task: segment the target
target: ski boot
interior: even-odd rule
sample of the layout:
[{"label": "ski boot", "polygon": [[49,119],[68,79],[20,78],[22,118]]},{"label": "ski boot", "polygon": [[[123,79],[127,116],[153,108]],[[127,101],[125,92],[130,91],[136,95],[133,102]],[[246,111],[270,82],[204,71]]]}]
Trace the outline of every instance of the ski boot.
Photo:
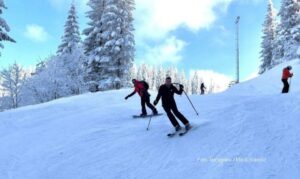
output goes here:
[{"label": "ski boot", "polygon": [[146,113],[142,113],[141,115],[140,113],[140,117],[144,118],[145,117],[148,115]]}]

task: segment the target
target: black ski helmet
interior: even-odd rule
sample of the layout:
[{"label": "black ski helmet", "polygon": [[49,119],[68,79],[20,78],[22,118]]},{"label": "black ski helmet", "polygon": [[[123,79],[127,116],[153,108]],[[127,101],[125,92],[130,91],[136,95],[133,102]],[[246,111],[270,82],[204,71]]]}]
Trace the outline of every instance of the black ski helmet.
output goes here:
[{"label": "black ski helmet", "polygon": [[292,70],[292,66],[288,65],[290,66],[287,66],[287,69]]}]

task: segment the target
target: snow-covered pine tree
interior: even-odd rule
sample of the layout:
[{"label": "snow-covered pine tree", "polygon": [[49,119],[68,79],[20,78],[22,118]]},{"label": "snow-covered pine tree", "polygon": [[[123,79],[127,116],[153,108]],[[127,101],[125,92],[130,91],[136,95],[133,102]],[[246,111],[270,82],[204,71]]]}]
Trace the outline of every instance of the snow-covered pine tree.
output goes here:
[{"label": "snow-covered pine tree", "polygon": [[[0,44],[0,48],[4,48],[4,46],[1,42],[4,41],[15,42],[17,42],[13,39],[7,34],[10,30],[10,29],[8,25],[5,20],[1,17],[3,12],[3,9],[7,9],[5,5],[3,0],[0,0]],[[0,54],[1,56],[1,52]]]},{"label": "snow-covered pine tree", "polygon": [[28,94],[34,96],[35,102],[40,103],[46,102],[66,96],[68,96],[73,93],[71,93],[71,89],[69,85],[69,80],[70,76],[68,75],[67,70],[65,63],[66,62],[61,59],[61,56],[53,55],[44,60],[44,65],[45,65],[42,70],[37,73],[34,74],[31,78],[27,79],[26,84],[25,82],[26,89],[27,87]]},{"label": "snow-covered pine tree", "polygon": [[185,89],[186,93],[191,94],[192,94],[192,86],[191,88],[192,84],[191,86],[191,80],[189,79],[187,79],[185,85]]},{"label": "snow-covered pine tree", "polygon": [[46,69],[46,64],[44,60],[40,60],[35,66],[35,72],[31,75],[35,75],[41,72]]},{"label": "snow-covered pine tree", "polygon": [[149,69],[148,65],[144,64],[140,65],[138,68],[137,75],[137,79],[140,80],[148,81],[149,79],[149,74],[148,76],[149,70]]},{"label": "snow-covered pine tree", "polygon": [[134,58],[134,44],[135,46],[133,31],[133,23],[132,10],[134,9],[134,5],[133,0],[107,0],[106,3],[101,21],[102,25],[102,30],[101,39],[103,39],[103,46],[99,52],[101,72],[100,89],[104,90],[113,89],[119,89],[123,87],[128,86],[129,82],[129,69],[131,68]]},{"label": "snow-covered pine tree", "polygon": [[72,51],[80,46],[81,41],[79,29],[78,20],[77,21],[78,17],[76,12],[76,8],[73,2],[71,5],[70,11],[69,9],[67,20],[64,27],[65,27],[64,34],[62,38],[62,43],[58,48],[57,54],[60,55],[64,53],[72,53]]},{"label": "snow-covered pine tree", "polygon": [[134,65],[130,68],[130,79],[137,79],[137,74],[138,68],[136,64],[132,64]]},{"label": "snow-covered pine tree", "polygon": [[198,71],[195,71],[192,77],[191,82],[191,94],[199,94],[200,92],[200,77]]},{"label": "snow-covered pine tree", "polygon": [[[54,67],[58,67],[62,68],[63,74],[65,78],[65,85],[68,89],[65,95],[73,95],[79,94],[83,92],[85,87],[83,81],[84,76],[84,72],[83,65],[85,57],[83,52],[79,30],[78,19],[74,3],[72,3],[69,11],[67,19],[65,25],[65,29],[64,34],[62,38],[62,44],[58,48],[57,54],[58,58],[53,58],[57,60],[62,61],[62,63],[55,63],[59,65],[53,66]],[[56,78],[61,79],[59,76]]]},{"label": "snow-covered pine tree", "polygon": [[118,89],[129,85],[130,77],[129,73],[134,57],[134,51],[133,20],[132,12],[134,8],[134,0],[90,0],[89,4],[92,9],[88,14],[88,16],[92,21],[87,25],[91,26],[85,30],[84,33],[87,37],[84,42],[85,46],[85,53],[89,56],[86,64],[86,68],[88,73],[87,80],[90,87],[90,91],[106,90],[115,88]]},{"label": "snow-covered pine tree", "polygon": [[149,89],[155,89],[154,85],[156,80],[156,70],[155,66],[150,66],[148,69],[148,81],[147,81],[149,85]]},{"label": "snow-covered pine tree", "polygon": [[274,41],[272,55],[273,55],[272,62],[272,67],[276,66],[277,64],[281,63],[281,61],[284,55],[284,36],[281,34],[283,34],[283,30],[282,29],[281,24],[278,24],[276,30],[276,37]]},{"label": "snow-covered pine tree", "polygon": [[174,77],[173,78],[175,83],[180,83],[180,74],[177,68],[175,66],[174,68]]},{"label": "snow-covered pine tree", "polygon": [[21,92],[21,88],[23,87],[24,80],[25,82],[26,75],[22,67],[16,63],[15,63],[7,69],[2,70],[0,73],[0,75],[3,81],[2,81],[1,85],[4,90],[8,95],[10,108],[18,108],[21,100],[20,94]]},{"label": "snow-covered pine tree", "polygon": [[190,81],[186,79],[186,75],[184,70],[182,70],[179,74],[179,71],[177,77],[178,75],[178,83],[185,85],[184,86],[184,90],[188,93],[190,89],[189,82]]},{"label": "snow-covered pine tree", "polygon": [[178,83],[178,69],[176,67],[172,66],[171,66],[167,69],[166,76],[171,77],[173,82],[176,83]]},{"label": "snow-covered pine tree", "polygon": [[104,43],[102,38],[101,37],[101,36],[103,32],[103,27],[102,18],[105,5],[106,5],[105,0],[89,0],[88,5],[91,9],[91,10],[87,12],[87,16],[90,20],[88,23],[88,28],[84,29],[83,33],[86,37],[83,43],[84,45],[84,52],[87,57],[85,62],[84,63],[86,73],[85,80],[88,86],[89,90],[89,91],[94,92],[99,91],[99,85],[101,72],[100,55],[101,48],[102,48]]},{"label": "snow-covered pine tree", "polygon": [[158,66],[154,65],[153,67],[152,74],[153,75],[152,78],[152,85],[151,89],[156,90],[157,90],[157,79],[160,77],[157,75],[158,71]]},{"label": "snow-covered pine tree", "polygon": [[159,87],[163,84],[165,83],[166,73],[165,68],[164,70],[163,66],[160,66],[158,69],[157,74],[156,85],[156,89],[159,90]]},{"label": "snow-covered pine tree", "polygon": [[267,13],[264,24],[263,25],[263,34],[261,46],[262,49],[260,53],[261,53],[261,64],[259,74],[261,74],[272,67],[273,50],[274,40],[275,42],[276,28],[276,14],[275,9],[274,9],[272,0],[269,0],[268,6]]},{"label": "snow-covered pine tree", "polygon": [[87,28],[83,30],[83,33],[86,37],[83,43],[84,43],[84,48],[86,56],[87,55],[92,55],[91,53],[97,48],[101,46],[102,46],[101,38],[100,37],[102,33],[102,25],[101,20],[103,13],[105,5],[105,0],[89,0],[88,5],[91,9],[91,10],[86,13],[87,17],[91,20],[88,22],[88,26]]},{"label": "snow-covered pine tree", "polygon": [[75,47],[72,51],[71,53],[64,53],[56,60],[58,60],[62,61],[61,68],[63,68],[63,74],[62,74],[65,78],[65,84],[67,87],[67,91],[66,95],[77,95],[82,93],[86,91],[86,85],[84,80],[85,74],[84,68],[83,67],[83,63],[85,58],[82,47]]},{"label": "snow-covered pine tree", "polygon": [[300,45],[300,1],[298,0],[282,0],[281,8],[279,14],[281,18],[281,26],[279,26],[283,29],[280,29],[281,33],[279,34],[283,37],[279,37],[284,41],[283,47],[284,53],[284,60],[287,61],[291,60],[300,56],[297,53],[298,49]]}]

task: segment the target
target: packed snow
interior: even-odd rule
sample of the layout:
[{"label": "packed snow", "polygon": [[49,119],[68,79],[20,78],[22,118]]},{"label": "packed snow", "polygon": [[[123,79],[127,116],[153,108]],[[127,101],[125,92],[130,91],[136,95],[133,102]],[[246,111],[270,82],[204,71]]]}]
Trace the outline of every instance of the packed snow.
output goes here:
[{"label": "packed snow", "polygon": [[[148,179],[159,178],[231,179],[236,178],[251,179],[255,178],[264,179],[297,179],[300,175],[300,132],[300,94],[299,60],[289,62],[293,67],[295,75],[292,82],[291,93],[284,95],[280,93],[282,85],[280,80],[282,69],[287,63],[278,66],[259,77],[235,86],[223,93],[203,96],[190,96],[199,113],[199,118],[194,112],[185,96],[176,96],[178,107],[182,112],[192,123],[195,128],[183,137],[176,136],[170,139],[165,135],[173,130],[170,123],[165,115],[153,118],[149,131],[146,131],[148,119],[133,119],[131,115],[140,114],[140,103],[138,95],[126,101],[123,99],[132,89],[94,93],[61,99],[43,104],[25,107],[0,113],[0,179],[111,179]],[[152,101],[157,93],[152,92]],[[158,112],[164,112],[160,106]]]}]

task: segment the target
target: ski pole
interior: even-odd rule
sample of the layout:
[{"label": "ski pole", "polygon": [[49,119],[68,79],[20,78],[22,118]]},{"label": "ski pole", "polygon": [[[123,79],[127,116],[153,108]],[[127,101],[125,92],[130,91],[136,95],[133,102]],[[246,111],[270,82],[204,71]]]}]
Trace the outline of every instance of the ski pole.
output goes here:
[{"label": "ski pole", "polygon": [[[189,101],[191,105],[195,111],[198,117],[200,115],[198,113],[192,102],[185,91],[184,89],[183,91]],[[182,85],[179,83],[172,83],[176,85]]]},{"label": "ski pole", "polygon": [[184,89],[183,91],[185,94],[190,103],[195,111],[197,115],[198,117],[199,115],[196,109],[190,99]]},{"label": "ski pole", "polygon": [[289,90],[290,92],[292,82],[292,78],[290,78],[289,86]]},{"label": "ski pole", "polygon": [[149,129],[150,125],[152,117],[152,115],[149,120],[148,127],[147,128],[147,132]]}]

